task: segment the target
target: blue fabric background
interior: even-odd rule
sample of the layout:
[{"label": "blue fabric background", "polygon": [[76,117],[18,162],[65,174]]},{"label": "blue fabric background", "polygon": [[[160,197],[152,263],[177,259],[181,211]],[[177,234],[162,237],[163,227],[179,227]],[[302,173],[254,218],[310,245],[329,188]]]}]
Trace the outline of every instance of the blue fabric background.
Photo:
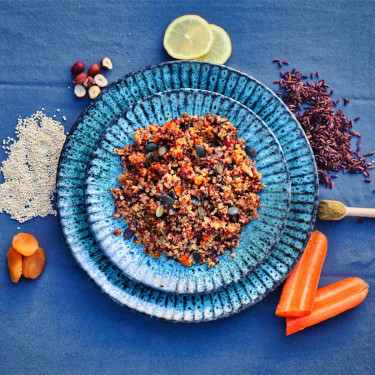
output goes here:
[{"label": "blue fabric background", "polygon": [[[74,261],[64,243],[56,217],[38,218],[21,225],[22,230],[36,235],[47,254],[47,266],[42,276],[36,282],[22,279],[17,286],[10,282],[6,262],[6,252],[19,225],[3,213],[0,217],[0,374],[208,374],[373,374],[375,363],[375,245],[375,220],[367,220],[362,224],[351,218],[338,222],[317,222],[316,227],[328,236],[329,247],[321,278],[322,286],[349,276],[359,276],[370,284],[369,296],[362,305],[338,317],[290,337],[285,337],[285,320],[275,317],[274,313],[280,294],[280,289],[253,308],[227,319],[196,325],[178,325],[138,315],[114,303],[98,290]],[[131,71],[169,59],[162,47],[163,32],[170,21],[183,14],[199,14],[209,21],[225,28],[232,39],[233,53],[227,64],[252,75],[271,87],[278,74],[278,68],[270,61],[276,57],[291,61],[293,66],[307,72],[318,70],[335,89],[335,95],[352,98],[345,110],[349,117],[362,116],[355,128],[363,134],[362,151],[367,152],[375,148],[375,80],[374,44],[375,36],[375,3],[371,1],[201,1],[118,1],[111,0],[103,1],[0,1],[0,134],[2,139],[12,135],[19,115],[25,117],[44,107],[48,115],[66,115],[68,120],[64,124],[68,130],[89,101],[76,99],[67,87],[71,85],[70,66],[77,60],[84,60],[88,65],[107,55],[111,57],[115,68],[107,74],[110,82]],[[375,183],[365,184],[360,176],[340,176],[333,191],[320,188],[321,198],[338,199],[349,205],[375,207]]]}]

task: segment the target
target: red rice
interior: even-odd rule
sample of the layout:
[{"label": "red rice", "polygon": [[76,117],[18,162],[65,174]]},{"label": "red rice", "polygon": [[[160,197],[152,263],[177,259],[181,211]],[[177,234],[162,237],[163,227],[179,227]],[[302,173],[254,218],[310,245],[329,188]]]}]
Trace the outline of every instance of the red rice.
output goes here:
[{"label": "red rice", "polygon": [[[348,120],[342,109],[336,110],[332,107],[337,105],[342,100],[339,97],[336,101],[332,101],[330,97],[334,91],[332,88],[329,92],[329,86],[325,81],[325,79],[321,79],[314,83],[309,81],[303,82],[304,77],[301,72],[294,69],[281,74],[281,78],[278,82],[279,87],[284,90],[283,94],[277,93],[283,100],[294,114],[304,130],[308,138],[314,153],[318,169],[319,182],[332,189],[334,185],[330,178],[337,178],[336,174],[330,176],[332,171],[336,172],[340,171],[352,173],[368,173],[367,170],[374,168],[373,164],[366,161],[365,157],[373,155],[372,151],[361,156],[359,152],[361,148],[360,139],[357,142],[357,151],[353,150],[350,145],[352,135],[361,138],[360,134],[351,129],[354,122]],[[344,98],[345,105],[351,100]],[[353,121],[357,121],[361,118],[357,116]],[[320,74],[318,72],[314,75],[319,78]],[[309,77],[314,78],[313,71]]]}]

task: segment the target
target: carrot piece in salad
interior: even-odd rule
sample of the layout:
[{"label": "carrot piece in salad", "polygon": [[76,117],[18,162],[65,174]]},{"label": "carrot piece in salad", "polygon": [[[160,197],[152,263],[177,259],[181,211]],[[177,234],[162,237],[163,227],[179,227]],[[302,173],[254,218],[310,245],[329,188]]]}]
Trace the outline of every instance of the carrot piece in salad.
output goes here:
[{"label": "carrot piece in salad", "polygon": [[191,266],[193,264],[186,255],[182,254],[184,255],[181,255],[179,259],[181,263],[185,266]]},{"label": "carrot piece in salad", "polygon": [[356,277],[351,277],[339,281],[322,288],[318,289],[314,302],[313,310],[310,315],[295,318],[287,317],[286,321],[287,323],[286,334],[290,335],[306,328],[333,317],[358,305],[366,298],[369,289],[369,285],[361,279]]},{"label": "carrot piece in salad", "polygon": [[299,317],[309,315],[313,309],[313,305],[319,281],[322,268],[326,254],[327,246],[327,239],[325,235],[318,231],[314,231],[311,235],[305,250],[301,258],[286,280],[279,303],[276,310],[276,315],[282,317]]},{"label": "carrot piece in salad", "polygon": [[174,185],[174,191],[177,197],[178,197],[180,196],[182,191],[182,187],[180,185],[176,185],[175,187]]},{"label": "carrot piece in salad", "polygon": [[233,153],[233,156],[232,157],[236,164],[238,164],[242,161],[244,157],[241,151],[237,150]]},{"label": "carrot piece in salad", "polygon": [[204,176],[200,175],[196,177],[195,176],[194,183],[199,186],[200,185],[202,184],[205,179]]}]

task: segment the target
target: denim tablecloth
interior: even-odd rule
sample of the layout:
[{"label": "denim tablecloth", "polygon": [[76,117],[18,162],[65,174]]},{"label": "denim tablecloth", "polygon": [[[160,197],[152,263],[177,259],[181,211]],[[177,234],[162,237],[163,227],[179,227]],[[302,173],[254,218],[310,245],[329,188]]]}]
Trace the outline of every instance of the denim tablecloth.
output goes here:
[{"label": "denim tablecloth", "polygon": [[[375,220],[366,220],[360,225],[355,218],[336,222],[317,222],[315,227],[328,235],[329,247],[321,278],[322,286],[349,276],[359,276],[371,284],[367,300],[357,308],[331,320],[289,337],[285,337],[285,321],[273,315],[280,295],[280,288],[256,306],[227,319],[196,325],[173,324],[138,315],[116,304],[99,291],[75,262],[64,243],[56,217],[38,218],[21,225],[10,219],[8,214],[0,214],[0,247],[2,252],[0,266],[0,374],[162,374],[230,374],[373,374],[375,366],[375,260]],[[89,102],[87,98],[80,100],[73,97],[70,70],[73,61],[82,60],[90,64],[107,55],[111,57],[115,68],[106,75],[112,81],[129,72],[145,66],[169,60],[162,46],[163,32],[170,21],[183,14],[199,14],[209,21],[225,28],[232,38],[233,52],[227,65],[248,73],[271,87],[280,72],[272,61],[273,57],[289,60],[293,66],[305,72],[318,71],[335,89],[336,97],[348,97],[352,100],[345,110],[349,118],[361,115],[354,128],[363,134],[362,151],[367,152],[375,148],[375,43],[375,1],[224,1],[133,0],[15,1],[0,1],[0,139],[13,135],[18,116],[26,117],[43,107],[48,115],[67,116],[66,131]],[[47,254],[47,266],[42,276],[35,281],[23,280],[16,286],[10,282],[6,262],[6,252],[19,225],[22,231],[34,233]],[[320,187],[321,198],[336,199],[353,206],[375,207],[375,183],[366,184],[360,176],[340,175],[333,190]],[[1,149],[1,161],[6,156]]]}]

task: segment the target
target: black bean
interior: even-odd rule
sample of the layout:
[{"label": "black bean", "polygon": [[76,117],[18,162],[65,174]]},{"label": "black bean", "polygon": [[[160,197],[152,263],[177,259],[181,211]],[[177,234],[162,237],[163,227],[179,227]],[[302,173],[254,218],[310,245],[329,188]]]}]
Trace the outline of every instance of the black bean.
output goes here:
[{"label": "black bean", "polygon": [[212,142],[214,146],[222,146],[222,142],[219,138],[215,137]]},{"label": "black bean", "polygon": [[206,156],[206,152],[205,148],[201,145],[197,145],[195,149],[197,153],[199,156],[200,157],[202,158]]},{"label": "black bean", "polygon": [[202,239],[202,236],[200,234],[196,234],[198,235],[195,235],[197,245],[199,246]]},{"label": "black bean", "polygon": [[175,200],[171,196],[167,195],[163,195],[161,198],[161,201],[165,204],[169,205],[173,205]]},{"label": "black bean", "polygon": [[228,210],[228,214],[232,216],[236,215],[240,212],[239,211],[238,207],[233,207],[235,206],[231,207]]},{"label": "black bean", "polygon": [[249,146],[246,146],[245,149],[246,154],[252,158],[255,158],[257,155],[257,153],[255,149]]},{"label": "black bean", "polygon": [[183,131],[185,132],[189,127],[190,129],[191,124],[190,121],[189,123],[185,123],[181,125],[180,126],[182,130]]},{"label": "black bean", "polygon": [[158,150],[158,154],[161,158],[162,157],[166,154],[168,150],[166,146],[164,145],[162,145]]},{"label": "black bean", "polygon": [[168,193],[168,194],[171,198],[175,200],[176,199],[176,195],[175,194],[174,189],[171,189]]},{"label": "black bean", "polygon": [[134,233],[130,228],[127,228],[124,232],[123,237],[126,239],[131,239],[133,237]]},{"label": "black bean", "polygon": [[201,257],[201,256],[199,252],[198,251],[194,251],[192,254],[192,255],[194,262],[198,263],[199,261],[200,263]]},{"label": "black bean", "polygon": [[144,149],[144,151],[148,153],[149,152],[151,152],[157,149],[157,144],[153,143],[150,143],[146,145]]},{"label": "black bean", "polygon": [[146,159],[146,167],[150,167],[151,163],[153,160],[153,154],[151,153],[149,153]]}]

